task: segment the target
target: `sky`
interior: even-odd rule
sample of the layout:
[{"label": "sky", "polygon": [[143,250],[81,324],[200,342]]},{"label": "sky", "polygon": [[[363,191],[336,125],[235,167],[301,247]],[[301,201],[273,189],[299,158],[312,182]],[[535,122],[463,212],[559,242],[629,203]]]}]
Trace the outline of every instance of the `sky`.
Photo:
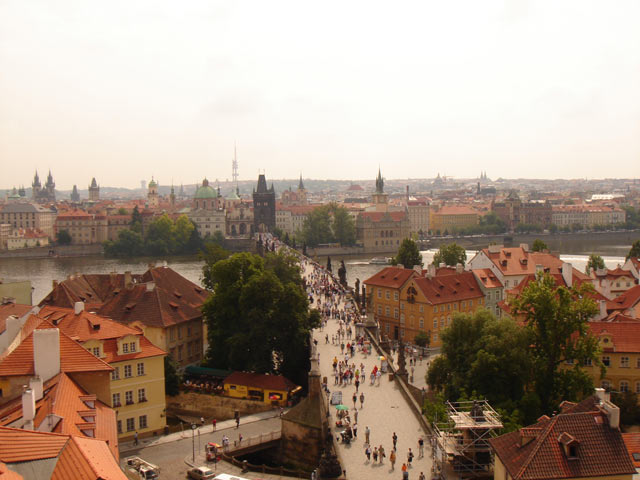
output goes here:
[{"label": "sky", "polygon": [[42,179],[51,168],[58,189],[85,188],[94,176],[102,186],[136,187],[153,177],[162,185],[231,179],[231,163],[236,145],[240,180],[251,180],[263,171],[270,178],[374,179],[379,166],[385,178],[476,177],[485,170],[490,178],[631,178],[640,176],[640,6],[638,0],[376,1],[172,1],[0,0],[0,189],[31,184],[36,168]]}]

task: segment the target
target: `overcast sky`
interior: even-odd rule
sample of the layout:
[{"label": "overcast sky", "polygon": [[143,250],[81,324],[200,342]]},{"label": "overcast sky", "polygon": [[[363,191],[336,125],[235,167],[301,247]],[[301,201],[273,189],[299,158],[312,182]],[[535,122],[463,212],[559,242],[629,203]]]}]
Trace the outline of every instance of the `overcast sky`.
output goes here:
[{"label": "overcast sky", "polygon": [[262,168],[269,178],[311,178],[358,179],[375,177],[379,164],[386,178],[411,178],[436,176],[475,177],[484,169],[490,177],[587,178],[640,177],[640,0],[384,1],[174,1],[0,0],[0,188],[31,184],[35,168],[43,178],[50,167],[58,188],[85,187],[94,175],[101,185],[135,187],[153,175],[163,185],[230,178],[234,141],[237,145],[240,179],[254,179]]}]

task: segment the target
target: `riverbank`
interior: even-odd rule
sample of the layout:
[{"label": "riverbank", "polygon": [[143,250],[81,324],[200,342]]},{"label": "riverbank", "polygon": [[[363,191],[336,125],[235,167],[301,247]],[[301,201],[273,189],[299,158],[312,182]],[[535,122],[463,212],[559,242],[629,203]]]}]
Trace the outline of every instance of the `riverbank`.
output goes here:
[{"label": "riverbank", "polygon": [[37,247],[0,252],[0,259],[5,258],[48,258],[71,257],[79,257],[103,255],[103,248],[101,244],[92,244],[90,245],[69,245]]}]

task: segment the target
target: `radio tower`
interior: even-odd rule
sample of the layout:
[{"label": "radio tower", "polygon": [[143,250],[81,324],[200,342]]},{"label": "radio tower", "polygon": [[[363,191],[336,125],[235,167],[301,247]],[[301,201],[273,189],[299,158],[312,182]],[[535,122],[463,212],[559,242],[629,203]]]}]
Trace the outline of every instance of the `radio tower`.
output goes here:
[{"label": "radio tower", "polygon": [[237,160],[236,147],[234,143],[234,155],[232,163],[232,178],[237,188],[238,182],[238,164]]}]

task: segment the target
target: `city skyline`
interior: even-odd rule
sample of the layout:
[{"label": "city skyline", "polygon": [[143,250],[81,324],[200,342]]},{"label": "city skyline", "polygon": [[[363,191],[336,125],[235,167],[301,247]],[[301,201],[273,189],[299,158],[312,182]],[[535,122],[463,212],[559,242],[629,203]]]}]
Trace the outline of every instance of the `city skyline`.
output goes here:
[{"label": "city skyline", "polygon": [[640,10],[638,2],[462,2],[458,4],[404,3],[393,7],[368,3],[326,3],[321,10],[295,2],[241,3],[113,2],[105,5],[65,1],[54,4],[13,2],[0,4],[0,59],[5,67],[0,82],[0,155],[6,168],[0,188],[29,187],[36,169],[43,179],[51,168],[58,190],[70,190],[75,183],[82,189],[95,177],[100,185],[136,188],[153,176],[163,184],[193,184],[203,177],[231,179],[234,148],[237,144],[240,180],[254,180],[261,170],[272,180],[293,177],[302,171],[304,178],[342,180],[372,178],[379,165],[386,179],[449,177],[472,178],[486,170],[490,178],[638,178],[640,151],[640,33],[635,26]]}]

